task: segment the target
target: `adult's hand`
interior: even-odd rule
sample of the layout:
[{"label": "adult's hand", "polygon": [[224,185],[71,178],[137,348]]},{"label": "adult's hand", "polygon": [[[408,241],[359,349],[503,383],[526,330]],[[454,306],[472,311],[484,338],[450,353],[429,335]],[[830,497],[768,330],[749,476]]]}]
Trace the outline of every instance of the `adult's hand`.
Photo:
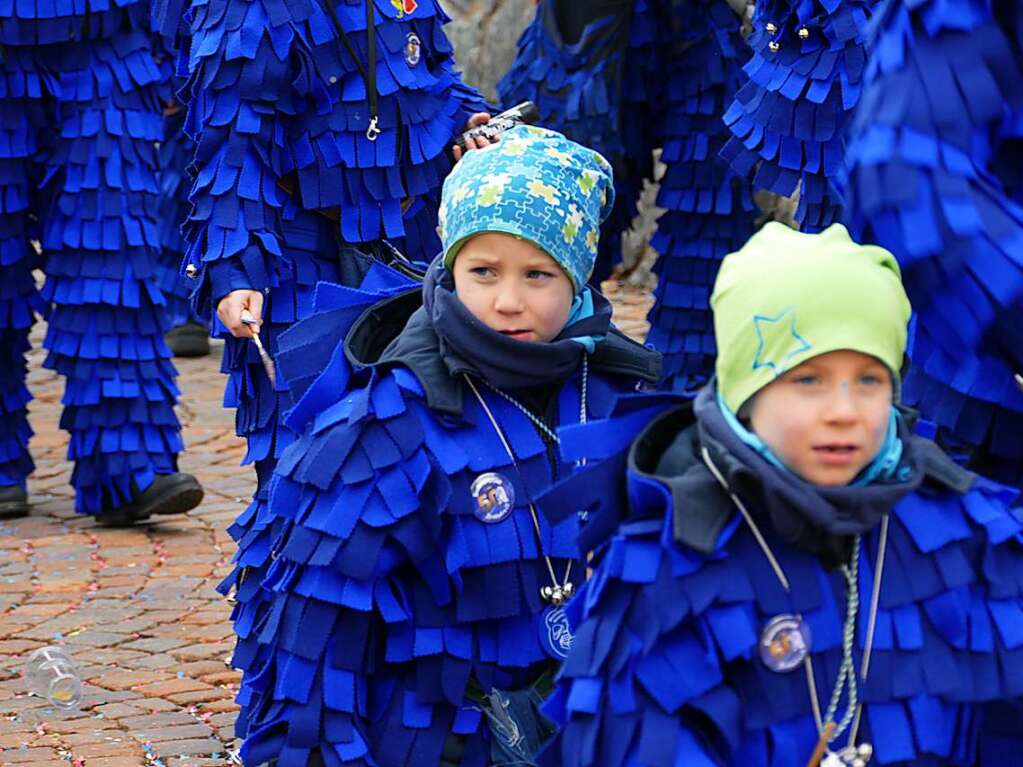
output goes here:
[{"label": "adult's hand", "polygon": [[217,307],[217,313],[220,320],[236,338],[250,338],[254,335],[252,327],[242,322],[241,317],[243,311],[247,309],[257,323],[261,324],[264,296],[260,291],[243,289],[233,291],[222,298]]},{"label": "adult's hand", "polygon": [[[483,136],[467,137],[465,143],[466,147],[466,151],[483,148],[497,142],[499,137],[489,139]],[[467,131],[489,122],[491,116],[489,113],[481,112],[472,115],[469,119],[464,130]],[[460,160],[463,154],[462,148],[455,144],[452,149],[452,153],[456,162]]]}]

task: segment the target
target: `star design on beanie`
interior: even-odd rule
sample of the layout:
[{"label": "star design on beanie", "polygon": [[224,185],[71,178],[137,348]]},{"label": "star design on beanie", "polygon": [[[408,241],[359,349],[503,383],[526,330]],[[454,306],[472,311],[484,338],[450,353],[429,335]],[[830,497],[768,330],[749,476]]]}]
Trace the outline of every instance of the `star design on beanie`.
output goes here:
[{"label": "star design on beanie", "polygon": [[753,319],[758,342],[753,365],[754,370],[766,367],[770,368],[776,377],[787,371],[789,360],[811,349],[812,345],[797,332],[795,311],[790,306],[774,317],[755,315]]}]

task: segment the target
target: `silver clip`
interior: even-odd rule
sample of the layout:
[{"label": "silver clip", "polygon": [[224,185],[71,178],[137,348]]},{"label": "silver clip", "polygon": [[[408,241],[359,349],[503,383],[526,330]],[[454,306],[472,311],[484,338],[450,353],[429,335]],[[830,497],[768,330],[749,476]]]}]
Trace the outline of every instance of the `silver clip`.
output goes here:
[{"label": "silver clip", "polygon": [[371,116],[370,123],[365,135],[368,140],[375,141],[382,131],[378,127],[378,116]]}]

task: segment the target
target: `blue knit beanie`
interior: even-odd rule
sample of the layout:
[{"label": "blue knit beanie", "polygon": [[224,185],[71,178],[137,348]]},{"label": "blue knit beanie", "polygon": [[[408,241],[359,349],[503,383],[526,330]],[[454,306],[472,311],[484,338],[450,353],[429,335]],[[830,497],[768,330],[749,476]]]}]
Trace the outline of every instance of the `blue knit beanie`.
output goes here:
[{"label": "blue knit beanie", "polygon": [[576,293],[581,291],[592,272],[597,252],[600,225],[610,212],[614,199],[611,165],[598,153],[566,138],[560,133],[532,126],[517,126],[503,133],[500,141],[484,149],[469,151],[454,168],[444,183],[439,218],[445,266],[450,269],[459,250],[472,236],[488,232],[504,232],[531,242],[551,256],[572,280]]}]

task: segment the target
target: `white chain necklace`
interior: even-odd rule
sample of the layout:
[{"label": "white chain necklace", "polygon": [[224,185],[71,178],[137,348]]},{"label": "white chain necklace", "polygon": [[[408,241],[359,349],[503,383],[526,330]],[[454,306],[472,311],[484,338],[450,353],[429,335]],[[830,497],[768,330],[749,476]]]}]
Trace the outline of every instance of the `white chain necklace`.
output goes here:
[{"label": "white chain necklace", "polygon": [[[551,557],[543,553],[543,544],[538,514],[531,499],[527,502],[535,535],[537,547],[545,562],[550,579],[550,584],[541,588],[541,597],[556,607],[564,604],[574,594],[574,586],[571,581],[572,559],[568,560],[563,578],[559,584]],[[463,375],[465,382],[474,395],[491,423],[524,487],[526,483],[510,445],[494,414],[469,376]],[[516,400],[488,382],[487,386],[503,397],[520,410],[546,434],[550,436],[554,444],[560,444],[560,439],[547,426]],[[580,390],[580,423],[586,423],[588,366],[586,356],[583,356],[582,379]]]}]

